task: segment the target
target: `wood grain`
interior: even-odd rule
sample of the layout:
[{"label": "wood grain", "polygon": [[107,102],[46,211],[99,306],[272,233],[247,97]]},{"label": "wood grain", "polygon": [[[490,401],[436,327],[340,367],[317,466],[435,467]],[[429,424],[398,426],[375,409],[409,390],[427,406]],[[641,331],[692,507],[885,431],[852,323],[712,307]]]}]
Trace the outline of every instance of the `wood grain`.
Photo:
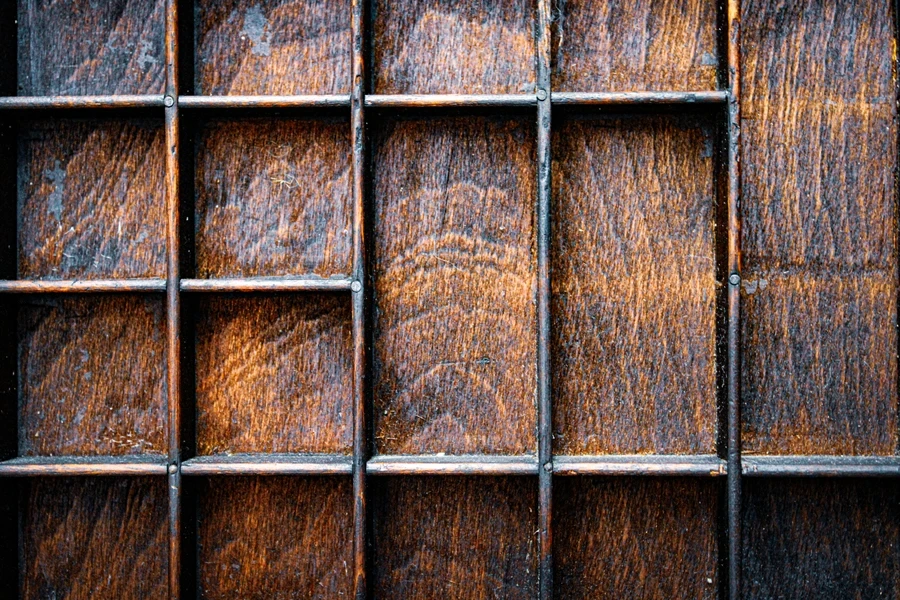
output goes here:
[{"label": "wood grain", "polygon": [[342,295],[273,295],[269,296],[217,296],[201,299],[197,308],[196,387],[198,453],[203,454],[254,452],[349,452],[352,432],[351,389],[352,384],[351,319],[349,298]]},{"label": "wood grain", "polygon": [[380,478],[372,491],[373,531],[373,561],[372,586],[376,599],[402,598],[406,600],[441,598],[453,598],[459,600],[492,599],[514,600],[535,598],[537,594],[536,483],[532,478],[432,477]]},{"label": "wood grain", "polygon": [[892,5],[888,0],[816,2],[793,0],[753,0],[744,3],[743,183],[742,211],[744,222],[743,414],[745,451],[778,454],[894,454],[898,449],[897,384],[897,222],[896,207],[897,123]]},{"label": "wood grain", "polygon": [[535,181],[535,145],[532,128],[516,122],[472,118],[394,122],[376,134],[374,165],[374,392],[376,448],[383,453],[495,453],[520,454],[535,451],[535,242],[534,225]]},{"label": "wood grain", "polygon": [[163,194],[164,160],[164,133],[159,124],[146,121],[55,120],[23,123],[18,146],[18,276],[24,279],[85,279],[165,276],[165,227]]},{"label": "wood grain", "polygon": [[266,276],[315,274],[323,276],[346,275],[350,272],[351,228],[350,191],[350,154],[349,126],[343,121],[246,120],[237,122],[215,121],[204,127],[198,143],[196,167],[196,226],[197,268],[199,277]]},{"label": "wood grain", "polygon": [[144,94],[162,94],[165,82],[164,25],[166,0],[40,0],[18,0],[18,94],[25,96],[57,95]]},{"label": "wood grain", "polygon": [[50,598],[83,599],[164,598],[167,590],[167,494],[165,478],[58,478],[29,480],[21,515],[22,546],[24,559],[21,592],[21,598],[44,600]]},{"label": "wood grain", "polygon": [[661,454],[715,453],[716,426],[715,351],[715,208],[711,124],[690,118],[644,116],[638,119],[612,118],[558,120],[554,142],[554,209],[551,240],[552,294],[551,298],[555,449],[562,454],[652,453]]},{"label": "wood grain", "polygon": [[900,499],[900,486],[897,481],[841,479],[835,480],[774,480],[747,480],[744,497],[743,580],[743,597],[747,599],[835,600],[842,599],[900,598]]},{"label": "wood grain", "polygon": [[290,477],[212,477],[199,483],[198,550],[200,599],[233,598],[267,600],[352,598],[352,487],[349,478],[321,477],[310,478]]},{"label": "wood grain", "polygon": [[376,0],[373,4],[373,88],[375,94],[439,93],[480,94],[529,93],[534,91],[535,80],[533,27],[533,2],[517,0]]},{"label": "wood grain", "polygon": [[141,296],[100,295],[89,297],[47,297],[21,299],[19,310],[19,455],[113,455],[166,453],[165,309],[161,299]]},{"label": "wood grain", "polygon": [[587,92],[626,91],[682,91],[711,90],[716,88],[717,61],[716,30],[716,0],[639,0],[628,2],[593,2],[589,0],[556,0],[552,41],[552,87],[554,91]]},{"label": "wood grain", "polygon": [[714,481],[690,478],[572,478],[559,478],[554,485],[554,521],[555,597],[568,599],[673,598],[715,599],[717,595],[717,489]]},{"label": "wood grain", "polygon": [[350,2],[345,0],[198,0],[195,11],[196,45],[195,88],[197,94],[221,95],[349,94],[351,42],[350,35]]}]

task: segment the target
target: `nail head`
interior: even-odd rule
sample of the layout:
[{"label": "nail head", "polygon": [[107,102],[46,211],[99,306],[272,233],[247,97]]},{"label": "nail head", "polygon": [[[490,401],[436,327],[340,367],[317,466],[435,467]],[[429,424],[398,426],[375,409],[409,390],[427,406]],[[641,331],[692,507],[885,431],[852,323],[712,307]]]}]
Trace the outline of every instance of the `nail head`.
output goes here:
[{"label": "nail head", "polygon": [[537,94],[537,96],[538,100],[543,101],[547,99],[547,94],[546,90],[542,89],[538,89]]},{"label": "nail head", "polygon": [[166,95],[164,99],[164,103],[166,107],[170,107],[174,106],[175,102],[173,97],[168,95]]},{"label": "nail head", "polygon": [[358,281],[353,281],[351,284],[351,290],[356,293],[360,292],[362,288],[361,283]]},{"label": "nail head", "polygon": [[729,280],[730,284],[736,286],[740,284],[741,280],[740,276],[736,273],[734,273],[730,275]]}]

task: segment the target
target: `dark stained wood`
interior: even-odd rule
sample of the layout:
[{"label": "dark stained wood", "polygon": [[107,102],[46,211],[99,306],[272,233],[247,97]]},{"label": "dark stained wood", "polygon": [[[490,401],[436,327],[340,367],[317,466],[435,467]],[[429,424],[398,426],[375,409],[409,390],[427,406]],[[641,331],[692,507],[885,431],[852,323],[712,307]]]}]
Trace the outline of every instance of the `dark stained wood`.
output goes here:
[{"label": "dark stained wood", "polygon": [[198,142],[196,166],[196,236],[198,277],[262,276],[314,274],[325,276],[349,275],[351,242],[350,177],[350,145],[348,124],[340,121],[246,120],[237,122],[215,121],[205,126]]},{"label": "dark stained wood", "polygon": [[197,307],[196,386],[198,453],[203,454],[254,452],[349,452],[352,430],[351,391],[351,332],[349,299],[339,295],[275,295],[271,296],[215,296],[202,298]]},{"label": "dark stained wood", "polygon": [[552,53],[553,64],[552,85],[554,90],[585,92],[612,91],[683,91],[715,89],[717,69],[716,25],[716,0],[633,0],[629,2],[595,2],[591,0],[557,0],[556,5]]},{"label": "dark stained wood", "polygon": [[346,0],[198,0],[195,13],[196,41],[195,93],[208,95],[299,94],[350,94],[350,2]]},{"label": "dark stained wood", "polygon": [[165,273],[165,226],[163,196],[164,131],[157,123],[131,120],[120,121],[49,120],[22,124],[18,153],[18,275],[24,279],[81,279],[143,277],[162,277]]},{"label": "dark stained wood", "polygon": [[[165,79],[164,28],[165,0],[70,0],[63,2],[55,0],[18,0],[18,94],[24,96],[55,95],[144,94],[162,93]],[[14,68],[11,64],[3,68]]]},{"label": "dark stained wood", "polygon": [[554,483],[554,552],[556,560],[555,597],[568,599],[617,600],[621,598],[661,599],[680,598],[717,598],[717,492],[715,482],[690,478],[579,478],[558,478]]},{"label": "dark stained wood", "polygon": [[534,233],[535,143],[531,128],[517,122],[472,118],[393,122],[377,133],[374,163],[375,240],[374,263],[374,425],[377,450],[382,453],[533,453],[535,449],[535,237]]},{"label": "dark stained wood", "polygon": [[556,452],[570,454],[643,453],[674,454],[715,452],[716,426],[715,352],[715,213],[711,125],[703,121],[671,117],[645,117],[638,119],[582,119],[556,120],[553,179],[555,188],[552,241],[552,344],[555,442]]},{"label": "dark stained wood", "polygon": [[22,545],[24,559],[21,598],[44,600],[48,598],[84,599],[163,598],[166,593],[167,558],[166,487],[164,478],[65,478],[61,479],[36,479],[29,483],[21,515]]},{"label": "dark stained wood", "polygon": [[498,93],[531,93],[535,90],[534,49],[534,10],[532,1],[508,0],[375,0],[373,9],[373,91],[378,94],[433,93],[477,94]]},{"label": "dark stained wood", "polygon": [[837,480],[754,480],[745,481],[743,564],[743,597],[748,600],[765,599],[820,600],[891,598],[900,598],[900,485],[897,481]]},{"label": "dark stained wood", "polygon": [[537,592],[536,487],[534,478],[426,477],[391,478],[373,480],[370,505],[373,512],[373,560],[372,585],[374,597],[381,599],[401,598],[405,600],[443,598],[462,600],[487,599],[521,600],[534,598]]},{"label": "dark stained wood", "polygon": [[352,496],[349,478],[250,477],[230,478],[213,477],[201,481],[199,488],[198,533],[199,597],[204,599],[233,598],[278,600],[298,598],[314,599],[352,598],[352,550],[350,541],[352,526]]},{"label": "dark stained wood", "polygon": [[161,299],[152,297],[99,295],[92,297],[28,297],[19,302],[19,455],[97,455],[160,454],[166,451],[165,312]]},{"label": "dark stained wood", "polygon": [[897,225],[896,204],[897,124],[892,6],[888,0],[815,2],[796,0],[751,0],[743,3],[744,67],[743,118],[743,245],[745,265],[743,291],[743,445],[746,452],[781,454],[894,454],[898,449],[897,360]]}]

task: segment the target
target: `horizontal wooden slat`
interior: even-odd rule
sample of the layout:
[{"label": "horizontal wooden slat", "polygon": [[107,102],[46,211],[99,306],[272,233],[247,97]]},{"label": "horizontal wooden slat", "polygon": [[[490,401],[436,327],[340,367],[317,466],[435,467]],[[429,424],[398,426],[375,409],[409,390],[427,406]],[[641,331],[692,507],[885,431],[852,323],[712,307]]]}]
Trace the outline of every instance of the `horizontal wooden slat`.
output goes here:
[{"label": "horizontal wooden slat", "polygon": [[0,293],[28,294],[45,293],[101,293],[158,292],[166,291],[166,279],[156,278],[142,278],[140,279],[53,280],[8,280],[0,281]]},{"label": "horizontal wooden slat", "polygon": [[367,462],[367,473],[374,475],[520,475],[537,474],[538,468],[536,456],[496,456],[474,455],[422,455],[416,456],[404,455],[402,456],[376,456]]},{"label": "horizontal wooden slat", "polygon": [[536,106],[538,100],[534,94],[392,94],[388,95],[374,94],[365,96],[365,107],[370,108],[417,108],[440,107],[501,107]]},{"label": "horizontal wooden slat", "polygon": [[326,279],[319,277],[268,277],[264,278],[229,278],[207,279],[182,279],[180,283],[181,290],[187,292],[287,292],[310,291],[350,291],[352,283],[350,279]]},{"label": "horizontal wooden slat", "polygon": [[0,476],[30,477],[59,476],[118,476],[163,475],[167,472],[166,456],[161,455],[139,455],[135,456],[76,456],[54,457],[44,456],[22,457],[0,462]]},{"label": "horizontal wooden slat", "polygon": [[141,108],[164,107],[165,97],[161,95],[92,95],[90,96],[26,96],[0,97],[0,110],[33,110],[100,109],[108,109],[117,110],[135,108]]},{"label": "horizontal wooden slat", "polygon": [[560,475],[621,475],[625,476],[646,475],[698,476],[722,476],[726,474],[726,462],[714,455],[631,455],[601,456],[558,456],[553,459],[553,472]]},{"label": "horizontal wooden slat", "polygon": [[747,476],[790,477],[900,477],[900,457],[858,456],[765,456],[743,455],[742,460],[743,474]]},{"label": "horizontal wooden slat", "polygon": [[260,454],[248,453],[243,454],[202,456],[190,459],[182,463],[181,470],[184,475],[197,476],[236,475],[302,475],[325,474],[351,474],[352,457],[348,455],[334,454]]},{"label": "horizontal wooden slat", "polygon": [[724,104],[727,100],[728,94],[724,91],[684,91],[680,92],[666,91],[652,92],[645,92],[552,92],[551,97],[552,103],[558,105],[603,106],[677,105],[710,104]]},{"label": "horizontal wooden slat", "polygon": [[258,95],[240,96],[193,96],[187,95],[178,97],[178,107],[186,109],[208,108],[223,109],[260,108],[339,108],[350,106],[350,95],[320,95],[262,96]]}]

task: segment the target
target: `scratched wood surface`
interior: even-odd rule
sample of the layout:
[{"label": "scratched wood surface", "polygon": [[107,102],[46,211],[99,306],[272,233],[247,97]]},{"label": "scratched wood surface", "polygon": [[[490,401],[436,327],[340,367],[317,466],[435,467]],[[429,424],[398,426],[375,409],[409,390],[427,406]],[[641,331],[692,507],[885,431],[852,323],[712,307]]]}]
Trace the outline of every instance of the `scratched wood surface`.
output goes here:
[{"label": "scratched wood surface", "polygon": [[554,143],[554,206],[552,240],[552,342],[555,444],[557,453],[714,453],[716,429],[715,351],[715,211],[711,123],[691,119],[647,116],[635,119],[575,118],[557,121]]},{"label": "scratched wood surface", "polygon": [[895,481],[841,479],[835,480],[776,480],[749,480],[745,485],[743,559],[743,597],[749,600],[776,598],[808,600],[900,598],[900,485]]},{"label": "scratched wood surface", "polygon": [[434,598],[520,600],[535,598],[537,593],[537,567],[536,480],[528,478],[461,477],[457,478],[410,477],[373,480],[370,503],[373,516],[373,558],[372,587],[375,598],[429,599]]},{"label": "scratched wood surface", "polygon": [[893,454],[898,450],[897,385],[897,223],[896,206],[897,124],[892,5],[888,0],[822,2],[753,0],[743,3],[743,246],[745,263],[743,341],[744,451],[780,454]]},{"label": "scratched wood surface", "polygon": [[348,124],[342,121],[242,120],[211,122],[204,127],[197,143],[196,178],[196,257],[198,277],[231,277],[317,274],[321,276],[348,275],[352,240],[350,198],[350,133]]},{"label": "scratched wood surface", "polygon": [[716,38],[716,0],[634,0],[630,2],[594,2],[590,0],[558,0],[555,4],[552,43],[552,89],[556,91],[590,92],[607,91],[680,91],[711,90],[716,88],[717,51]]},{"label": "scratched wood surface", "polygon": [[130,94],[162,94],[165,82],[164,27],[166,0],[65,0],[18,0],[18,94],[24,96],[53,95]]},{"label": "scratched wood surface", "polygon": [[165,277],[165,208],[163,200],[164,154],[164,132],[161,124],[150,121],[95,121],[55,119],[21,124],[18,145],[18,276],[24,279],[73,279],[147,277]]},{"label": "scratched wood surface", "polygon": [[166,595],[168,570],[167,551],[168,535],[166,482],[164,478],[51,478],[29,480],[22,504],[21,523],[23,570],[21,577],[21,599],[63,598],[75,600],[117,600],[125,598],[162,598]]},{"label": "scratched wood surface", "polygon": [[269,295],[265,296],[217,296],[204,298],[198,303],[196,331],[196,388],[198,453],[203,454],[255,452],[349,452],[352,429],[352,358],[350,300],[344,295]]},{"label": "scratched wood surface", "polygon": [[555,596],[562,599],[677,598],[717,598],[717,489],[714,481],[684,478],[599,478],[565,477],[554,482],[554,556],[556,573],[554,583]]},{"label": "scratched wood surface", "polygon": [[383,94],[430,93],[481,94],[496,93],[528,93],[534,91],[535,81],[533,27],[534,8],[532,1],[512,0],[375,0],[373,4],[373,57],[372,72],[374,93]]},{"label": "scratched wood surface", "polygon": [[534,223],[535,171],[533,127],[523,123],[471,118],[393,122],[376,133],[374,183],[374,425],[377,451],[384,453],[526,453],[535,451],[535,245]]},{"label": "scratched wood surface", "polygon": [[198,532],[199,597],[207,600],[236,598],[267,600],[352,598],[352,588],[352,485],[348,478],[318,477],[215,477],[203,479],[199,485]]},{"label": "scratched wood surface", "polygon": [[21,299],[18,313],[19,349],[19,455],[112,455],[165,453],[166,386],[165,311],[162,299],[142,296],[102,296],[86,297],[26,297]]},{"label": "scratched wood surface", "polygon": [[198,0],[195,12],[196,45],[195,86],[197,94],[212,95],[235,95],[350,94],[350,2],[346,0]]}]

